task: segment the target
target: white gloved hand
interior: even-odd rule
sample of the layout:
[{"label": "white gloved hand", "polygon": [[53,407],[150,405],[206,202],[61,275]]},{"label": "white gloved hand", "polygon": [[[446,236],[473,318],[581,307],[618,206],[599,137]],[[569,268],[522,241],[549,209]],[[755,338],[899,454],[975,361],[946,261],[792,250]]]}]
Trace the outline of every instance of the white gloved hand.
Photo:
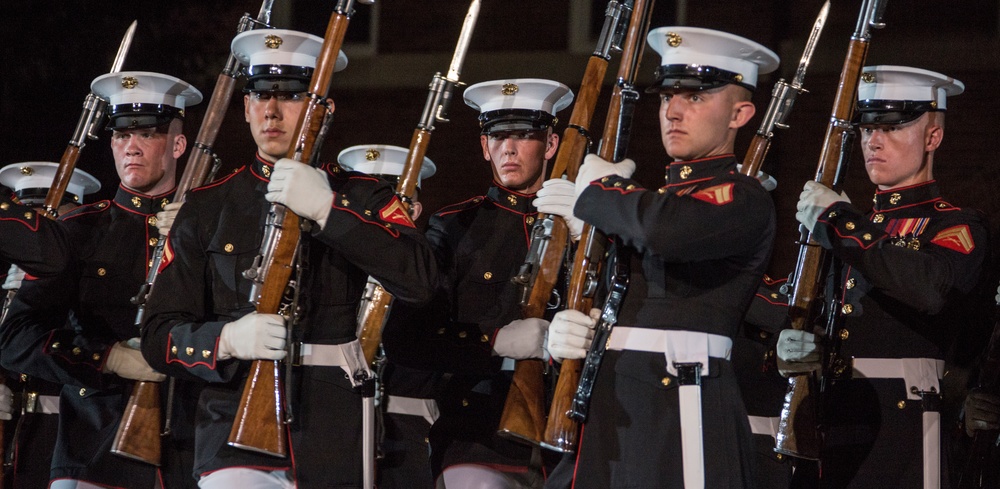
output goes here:
[{"label": "white gloved hand", "polygon": [[283,204],[302,218],[313,220],[323,228],[331,209],[333,200],[333,193],[329,185],[326,174],[321,170],[288,158],[282,158],[275,163],[265,197],[267,201]]},{"label": "white gloved hand", "polygon": [[161,382],[166,379],[165,375],[154,370],[144,359],[139,348],[139,338],[133,338],[126,341],[121,341],[114,344],[108,354],[104,368],[106,372],[115,374],[123,378],[141,381]]},{"label": "white gloved hand", "polygon": [[163,211],[156,213],[156,226],[161,236],[168,236],[170,228],[175,220],[177,214],[184,202],[177,202],[165,205]]},{"label": "white gloved hand", "polygon": [[282,360],[286,355],[286,333],[285,321],[282,316],[274,314],[261,314],[253,312],[223,326],[221,331],[217,357],[222,360],[233,358],[245,360]]},{"label": "white gloved hand", "polygon": [[776,348],[778,370],[780,374],[786,377],[820,370],[823,350],[818,337],[811,333],[805,331],[792,329],[785,329],[780,332]]},{"label": "white gloved hand", "polygon": [[634,172],[636,168],[635,162],[631,159],[627,158],[618,163],[612,163],[607,161],[595,154],[589,154],[584,158],[584,162],[579,169],[576,181],[576,195],[579,196],[593,181],[606,176],[613,175],[617,175],[623,178],[629,178]]},{"label": "white gloved hand", "polygon": [[971,437],[979,430],[993,430],[1000,429],[1000,396],[995,395],[984,392],[973,390],[967,397],[964,404],[964,422],[967,435]]},{"label": "white gloved hand", "polygon": [[556,313],[550,325],[547,343],[547,349],[554,360],[561,362],[565,359],[581,359],[586,357],[590,348],[593,338],[597,320],[600,316],[600,309],[591,309],[589,316],[577,310],[569,309]]},{"label": "white gloved hand", "polygon": [[13,415],[13,393],[9,387],[4,384],[0,384],[0,420],[6,421],[12,419]]},{"label": "white gloved hand", "polygon": [[533,202],[534,206],[541,212],[562,217],[565,222],[574,241],[580,238],[584,223],[573,215],[573,208],[576,201],[575,184],[565,179],[551,179],[543,182],[542,188],[537,193],[537,197]]},{"label": "white gloved hand", "polygon": [[851,203],[845,193],[838,194],[829,188],[815,181],[807,181],[804,185],[803,190],[800,194],[799,200],[796,206],[797,211],[795,216],[797,220],[807,228],[811,234],[819,218],[826,209],[837,202],[844,202]]},{"label": "white gloved hand", "polygon": [[25,272],[21,270],[15,265],[11,265],[4,282],[2,286],[2,290],[16,290],[20,288],[25,276]]},{"label": "white gloved hand", "polygon": [[549,322],[540,318],[527,318],[525,319],[515,320],[504,326],[497,331],[493,348],[497,355],[518,360],[533,358],[545,359],[545,337]]}]

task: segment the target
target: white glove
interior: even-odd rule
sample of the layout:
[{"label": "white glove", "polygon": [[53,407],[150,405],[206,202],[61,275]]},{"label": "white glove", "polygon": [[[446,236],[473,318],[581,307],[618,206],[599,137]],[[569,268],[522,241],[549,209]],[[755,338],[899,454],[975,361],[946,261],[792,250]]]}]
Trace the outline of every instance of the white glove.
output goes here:
[{"label": "white glove", "polygon": [[565,179],[551,179],[543,182],[542,188],[537,193],[537,197],[533,202],[534,206],[543,213],[561,216],[564,220],[574,241],[579,240],[583,227],[584,222],[573,215],[573,208],[576,201],[575,184]]},{"label": "white glove", "polygon": [[844,202],[851,203],[845,193],[838,194],[834,191],[823,185],[814,181],[806,181],[796,206],[797,212],[795,216],[797,220],[807,228],[811,234],[818,219],[825,210],[836,202]]},{"label": "white glove", "polygon": [[545,359],[545,336],[549,322],[540,318],[527,318],[525,319],[515,320],[499,329],[496,335],[493,348],[497,355],[518,360],[533,358]]},{"label": "white glove", "polygon": [[154,370],[144,359],[139,348],[139,338],[133,338],[126,341],[121,341],[113,345],[107,356],[104,370],[109,373],[113,373],[123,378],[141,381],[161,382],[166,379],[166,376]]},{"label": "white glove", "polygon": [[25,276],[25,272],[21,270],[15,265],[11,265],[4,282],[2,286],[2,290],[16,290],[20,288]]},{"label": "white glove", "polygon": [[282,158],[275,163],[268,187],[268,191],[265,197],[267,201],[283,204],[301,217],[313,220],[323,228],[331,209],[333,200],[333,193],[329,185],[326,174],[321,170],[288,158]]},{"label": "white glove", "polygon": [[785,329],[780,332],[776,348],[778,369],[780,374],[786,377],[816,371],[821,369],[822,347],[817,336],[806,331],[791,329]]},{"label": "white glove", "polygon": [[9,387],[4,384],[0,384],[0,420],[6,421],[12,419],[13,415],[13,393]]},{"label": "white glove", "polygon": [[595,180],[610,175],[617,175],[628,179],[634,172],[636,168],[635,162],[631,159],[627,158],[616,164],[607,161],[595,154],[588,154],[585,158],[583,164],[579,169],[576,181],[576,194],[577,196]]},{"label": "white glove", "polygon": [[964,403],[965,428],[969,437],[974,436],[977,430],[993,430],[1000,429],[1000,397],[987,393],[973,390],[975,391],[970,392]]},{"label": "white glove", "polygon": [[565,359],[581,359],[586,357],[590,348],[593,338],[597,320],[600,316],[600,309],[591,309],[589,316],[577,310],[569,309],[556,313],[549,327],[547,348],[552,358],[560,363]]},{"label": "white glove", "polygon": [[222,360],[233,358],[245,360],[282,360],[286,355],[286,330],[284,317],[274,314],[260,314],[253,312],[223,326],[221,331],[217,357]]},{"label": "white glove", "polygon": [[165,206],[163,211],[156,213],[156,226],[160,235],[167,236],[172,225],[175,220],[177,214],[184,202],[178,202],[176,203],[170,203]]}]

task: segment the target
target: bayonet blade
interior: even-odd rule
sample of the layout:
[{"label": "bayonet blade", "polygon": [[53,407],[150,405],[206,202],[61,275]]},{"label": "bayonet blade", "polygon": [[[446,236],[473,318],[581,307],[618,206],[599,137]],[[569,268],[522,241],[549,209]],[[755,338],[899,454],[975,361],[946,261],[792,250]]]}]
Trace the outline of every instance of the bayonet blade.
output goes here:
[{"label": "bayonet blade", "polygon": [[791,84],[791,86],[797,90],[801,89],[806,71],[816,47],[827,18],[830,7],[830,0],[826,0],[822,8],[813,25],[813,27],[805,47],[797,69]]},{"label": "bayonet blade", "polygon": [[464,60],[480,10],[480,0],[472,0],[465,19],[449,69],[446,79],[451,82],[458,83],[461,70]]},{"label": "bayonet blade", "polygon": [[269,25],[274,0],[264,0],[261,6],[261,8],[256,19],[259,22],[265,25]]},{"label": "bayonet blade", "polygon": [[122,40],[116,55],[110,73],[116,73],[120,72],[128,51],[137,26],[137,20],[134,20],[129,27]]}]

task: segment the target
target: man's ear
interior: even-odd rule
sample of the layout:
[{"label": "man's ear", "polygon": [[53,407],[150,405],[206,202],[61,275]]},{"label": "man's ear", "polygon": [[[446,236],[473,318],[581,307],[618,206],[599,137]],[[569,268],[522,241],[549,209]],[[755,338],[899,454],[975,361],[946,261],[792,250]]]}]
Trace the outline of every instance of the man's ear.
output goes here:
[{"label": "man's ear", "polygon": [[750,121],[755,114],[755,107],[753,103],[748,101],[738,101],[734,103],[733,110],[733,116],[729,126],[730,128],[735,129],[742,127]]},{"label": "man's ear", "polygon": [[548,160],[552,159],[556,155],[558,148],[560,139],[558,135],[554,132],[547,135],[546,142],[546,146],[545,159]]},{"label": "man's ear", "polygon": [[939,147],[943,139],[943,133],[944,131],[942,127],[938,125],[930,125],[925,132],[925,152],[933,152]]},{"label": "man's ear", "polygon": [[245,94],[243,99],[244,101],[244,110],[245,122],[250,122],[249,103],[250,105],[250,96],[249,94]]},{"label": "man's ear", "polygon": [[172,151],[174,159],[178,159],[185,152],[187,143],[186,136],[182,133],[175,136],[173,143],[173,147]]},{"label": "man's ear", "polygon": [[491,157],[489,152],[488,141],[488,135],[481,135],[480,138],[481,144],[483,151],[483,156],[486,161],[491,161]]}]

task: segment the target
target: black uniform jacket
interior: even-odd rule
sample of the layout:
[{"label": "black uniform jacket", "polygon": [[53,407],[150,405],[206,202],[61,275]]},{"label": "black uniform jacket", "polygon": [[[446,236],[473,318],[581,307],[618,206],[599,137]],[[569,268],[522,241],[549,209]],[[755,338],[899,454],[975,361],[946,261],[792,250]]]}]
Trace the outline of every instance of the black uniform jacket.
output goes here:
[{"label": "black uniform jacket", "polygon": [[[64,270],[71,256],[69,248],[72,243],[67,239],[62,225],[57,221],[53,221],[38,213],[32,208],[19,203],[16,197],[8,188],[0,186],[0,259],[16,264],[23,270],[32,275],[39,276],[54,274]],[[4,268],[3,273],[7,272],[8,266]]]},{"label": "black uniform jacket", "polygon": [[[360,441],[361,396],[352,390],[341,367],[299,367],[290,381],[296,422],[291,427],[292,457],[286,460],[231,447],[226,444],[250,362],[216,357],[222,326],[254,310],[249,300],[251,281],[242,276],[258,254],[270,205],[264,198],[272,165],[259,158],[229,176],[190,193],[170,233],[166,263],[150,295],[142,339],[143,353],[152,366],[170,375],[209,382],[198,403],[196,475],[228,467],[292,468],[301,487],[331,487],[361,483]],[[356,339],[356,311],[369,274],[374,277],[399,300],[420,303],[429,300],[437,279],[437,266],[423,236],[415,228],[390,185],[369,175],[345,171],[333,163],[323,167],[335,196],[324,230],[314,226],[311,233],[303,233],[300,293],[301,319],[291,334],[296,341],[315,344],[342,344]]]},{"label": "black uniform jacket", "polygon": [[[872,211],[863,213],[847,202],[838,202],[824,211],[814,228],[813,237],[843,263],[831,283],[834,292],[841,301],[837,329],[829,346],[834,353],[823,398],[826,408],[822,478],[834,487],[874,487],[875,481],[893,481],[889,487],[919,487],[922,483],[922,404],[919,399],[908,398],[911,387],[900,378],[881,378],[868,372],[868,378],[852,378],[854,358],[923,358],[945,360],[956,338],[970,325],[970,316],[978,306],[976,294],[971,294],[983,276],[983,268],[989,247],[986,223],[979,212],[956,207],[941,199],[937,183],[932,181],[908,187],[876,192]],[[942,456],[942,474],[947,474],[946,458]],[[948,487],[945,475],[942,487]]]},{"label": "black uniform jacket", "polygon": [[[630,260],[629,285],[615,326],[703,332],[732,338],[736,335],[768,261],[776,226],[772,199],[757,181],[737,172],[735,157],[730,154],[689,161],[677,161],[667,165],[666,185],[658,190],[643,189],[636,181],[613,175],[595,180],[581,193],[573,213],[607,234],[619,236],[625,248],[617,258]],[[590,413],[578,451],[576,487],[683,487],[676,379],[668,374],[663,352],[607,351],[594,384]],[[705,447],[706,487],[741,487],[751,475],[752,455],[749,427],[730,362],[710,361],[711,374],[702,377],[703,431]]]},{"label": "black uniform jacket", "polygon": [[382,337],[388,360],[410,367],[452,374],[439,400],[441,416],[431,429],[432,469],[436,472],[452,464],[468,462],[488,464],[503,471],[507,466],[525,467],[532,451],[514,443],[501,440],[495,436],[510,381],[510,371],[501,371],[502,358],[492,353],[496,332],[511,321],[522,318],[518,287],[510,281],[526,258],[530,234],[537,212],[531,203],[535,195],[516,192],[494,183],[484,195],[445,207],[430,218],[426,235],[434,250],[444,275],[443,284],[430,305],[418,309],[397,302]]},{"label": "black uniform jacket", "polygon": [[107,353],[115,342],[138,336],[139,332],[135,322],[137,308],[130,301],[145,279],[149,260],[159,237],[154,216],[172,197],[172,193],[150,197],[120,187],[113,201],[101,201],[79,207],[60,219],[75,250],[65,270],[55,276],[25,280],[12,303],[8,317],[0,329],[0,359],[4,368],[63,384],[60,405],[60,431],[52,467],[52,478],[71,478],[119,487],[150,487],[157,474],[157,467],[111,454],[110,449],[133,382],[104,371]]}]

